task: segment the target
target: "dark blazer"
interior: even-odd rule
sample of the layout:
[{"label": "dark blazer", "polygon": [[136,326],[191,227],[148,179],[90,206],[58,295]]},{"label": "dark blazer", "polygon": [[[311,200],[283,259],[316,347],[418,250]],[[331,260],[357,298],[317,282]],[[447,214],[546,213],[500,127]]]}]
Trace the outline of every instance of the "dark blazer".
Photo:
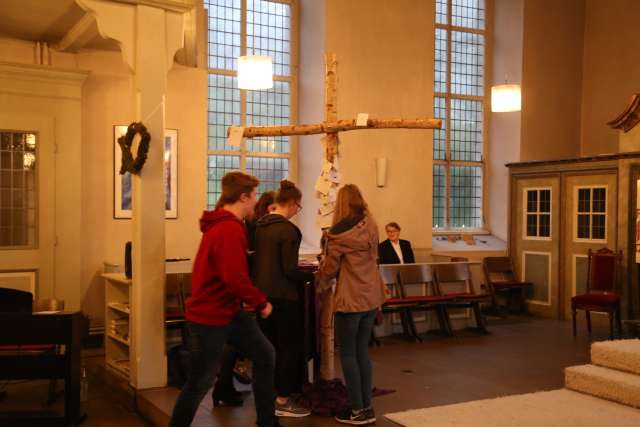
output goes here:
[{"label": "dark blazer", "polygon": [[275,214],[267,214],[257,222],[255,232],[255,243],[251,274],[255,285],[271,299],[299,300],[299,283],[311,281],[315,278],[313,273],[298,269],[298,252],[302,236],[300,230],[291,222],[282,216]]},{"label": "dark blazer", "polygon": [[[379,256],[379,264],[400,264],[400,260],[395,251],[389,239],[387,239],[379,244],[378,248]],[[413,252],[409,241],[400,239],[399,241],[404,263],[415,263],[414,253]]]}]

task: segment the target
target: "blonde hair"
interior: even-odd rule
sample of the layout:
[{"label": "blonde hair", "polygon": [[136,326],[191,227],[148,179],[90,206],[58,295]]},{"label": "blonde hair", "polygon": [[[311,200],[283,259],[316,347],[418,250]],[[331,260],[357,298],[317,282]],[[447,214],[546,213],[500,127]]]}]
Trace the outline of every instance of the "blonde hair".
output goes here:
[{"label": "blonde hair", "polygon": [[337,196],[335,208],[332,222],[332,226],[334,226],[340,222],[348,218],[352,219],[363,216],[369,216],[368,206],[363,197],[358,187],[353,184],[348,184],[339,189]]}]

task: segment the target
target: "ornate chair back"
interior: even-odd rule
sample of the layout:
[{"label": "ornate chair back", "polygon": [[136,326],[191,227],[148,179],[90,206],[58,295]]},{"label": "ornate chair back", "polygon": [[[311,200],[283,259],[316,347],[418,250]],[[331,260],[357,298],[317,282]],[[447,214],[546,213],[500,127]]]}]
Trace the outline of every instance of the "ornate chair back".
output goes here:
[{"label": "ornate chair back", "polygon": [[603,248],[596,251],[588,250],[588,264],[587,293],[601,293],[605,292],[612,293],[617,291],[617,275],[618,265],[621,259],[622,255],[621,251],[616,253],[607,248]]}]

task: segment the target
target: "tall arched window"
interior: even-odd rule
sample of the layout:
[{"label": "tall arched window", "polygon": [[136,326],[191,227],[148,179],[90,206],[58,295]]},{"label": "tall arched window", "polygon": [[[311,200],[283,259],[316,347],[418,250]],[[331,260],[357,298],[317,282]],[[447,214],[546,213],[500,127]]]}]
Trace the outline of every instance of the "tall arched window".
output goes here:
[{"label": "tall arched window", "polygon": [[480,229],[484,228],[483,211],[483,182],[487,136],[486,108],[487,82],[485,71],[488,56],[486,47],[487,29],[486,4],[491,0],[436,0],[434,106],[434,115],[443,121],[442,129],[434,131],[433,172],[433,229]]},{"label": "tall arched window", "polygon": [[[232,125],[279,125],[292,123],[296,121],[297,71],[297,0],[204,0],[208,13],[208,66],[209,70],[208,117],[208,179],[207,204],[211,208],[220,196],[220,180],[225,173],[231,170],[243,170],[258,177],[261,182],[258,193],[276,188],[280,180],[287,178],[294,169],[296,142],[294,137],[257,138],[244,141],[240,147],[229,146],[226,139],[226,128]],[[274,65],[274,88],[262,91],[240,90],[237,85],[237,58],[242,55],[270,55]]]}]

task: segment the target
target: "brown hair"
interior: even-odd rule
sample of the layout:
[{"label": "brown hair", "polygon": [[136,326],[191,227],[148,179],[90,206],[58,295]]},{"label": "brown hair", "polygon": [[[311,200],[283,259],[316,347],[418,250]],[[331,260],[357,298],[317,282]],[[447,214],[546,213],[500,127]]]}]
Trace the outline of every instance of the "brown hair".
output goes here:
[{"label": "brown hair", "polygon": [[267,191],[262,194],[259,199],[254,209],[254,218],[257,220],[269,213],[268,210],[269,206],[275,202],[275,191]]},{"label": "brown hair", "polygon": [[302,198],[302,194],[300,190],[296,186],[293,182],[286,180],[282,180],[280,183],[280,187],[276,194],[275,198],[275,202],[279,204],[284,204],[292,200],[299,202]]},{"label": "brown hair", "polygon": [[216,204],[216,208],[220,208],[227,204],[232,204],[240,200],[242,194],[249,194],[259,185],[259,181],[256,177],[237,171],[229,172],[224,175],[221,181],[222,192],[220,197]]},{"label": "brown hair", "polygon": [[366,204],[359,189],[355,184],[347,184],[338,191],[332,223],[332,227],[345,219],[354,219],[362,216],[369,215],[367,202]]},{"label": "brown hair", "polygon": [[390,227],[397,229],[399,231],[401,231],[401,228],[398,223],[394,222],[391,222],[385,225],[385,230]]}]

